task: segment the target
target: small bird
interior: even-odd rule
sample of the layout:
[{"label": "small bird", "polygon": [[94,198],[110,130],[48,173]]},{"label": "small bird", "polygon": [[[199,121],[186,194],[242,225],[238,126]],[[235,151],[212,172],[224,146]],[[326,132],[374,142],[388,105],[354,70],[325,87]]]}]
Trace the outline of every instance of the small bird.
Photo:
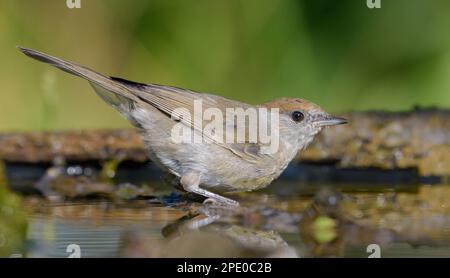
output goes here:
[{"label": "small bird", "polygon": [[[220,195],[218,193],[237,191],[251,191],[266,187],[281,174],[298,152],[307,147],[314,137],[323,127],[347,123],[346,119],[329,115],[316,104],[300,98],[283,98],[259,105],[252,105],[210,94],[201,93],[169,86],[138,83],[119,78],[106,76],[82,66],[30,49],[18,47],[25,55],[87,80],[102,99],[121,113],[139,131],[149,158],[163,170],[176,177],[179,183],[185,191],[205,196],[207,200],[221,205],[238,206],[238,202]],[[174,126],[180,123],[203,135],[205,131],[196,127],[195,118],[173,117],[176,108],[184,108],[191,113],[195,113],[195,100],[201,100],[204,108],[215,108],[223,112],[228,108],[257,108],[276,109],[278,118],[278,146],[275,152],[269,153],[262,148],[268,143],[250,141],[245,136],[244,141],[234,142],[220,142],[216,140],[197,142],[174,142],[171,137]],[[225,132],[237,131],[237,124],[223,121]]]}]

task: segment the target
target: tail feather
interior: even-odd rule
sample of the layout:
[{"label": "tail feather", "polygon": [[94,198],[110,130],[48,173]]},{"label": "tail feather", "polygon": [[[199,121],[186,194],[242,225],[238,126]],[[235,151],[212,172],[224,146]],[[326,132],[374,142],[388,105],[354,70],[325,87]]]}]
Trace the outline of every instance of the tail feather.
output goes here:
[{"label": "tail feather", "polygon": [[[100,87],[107,91],[107,92],[111,92],[127,99],[135,101],[138,101],[138,97],[131,91],[126,87],[118,82],[115,81],[110,78],[85,67],[66,61],[62,59],[51,56],[38,51],[22,47],[17,48],[26,55],[32,58],[37,60],[51,65],[64,71],[69,73],[80,77],[87,80],[95,87]],[[107,100],[102,96],[103,99]]]}]

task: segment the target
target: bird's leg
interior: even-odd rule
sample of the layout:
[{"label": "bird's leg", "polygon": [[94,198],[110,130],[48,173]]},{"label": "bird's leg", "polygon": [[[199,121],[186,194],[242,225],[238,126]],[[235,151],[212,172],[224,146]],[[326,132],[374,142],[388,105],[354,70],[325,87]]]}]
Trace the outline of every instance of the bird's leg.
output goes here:
[{"label": "bird's leg", "polygon": [[215,216],[207,216],[204,218],[200,219],[190,220],[186,225],[186,227],[190,230],[198,230],[202,227],[204,227],[218,220],[222,216],[218,215],[213,215]]},{"label": "bird's leg", "polygon": [[200,181],[200,173],[190,172],[181,177],[180,182],[184,189],[184,190],[198,194],[208,198],[206,201],[210,200],[211,199],[219,203],[224,204],[231,206],[239,206],[238,202],[228,198],[219,195],[199,187]]}]

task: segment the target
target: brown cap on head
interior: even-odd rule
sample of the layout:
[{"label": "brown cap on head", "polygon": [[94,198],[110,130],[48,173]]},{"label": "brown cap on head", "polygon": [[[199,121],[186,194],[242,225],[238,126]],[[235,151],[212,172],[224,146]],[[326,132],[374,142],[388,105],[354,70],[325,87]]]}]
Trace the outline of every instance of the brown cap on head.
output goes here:
[{"label": "brown cap on head", "polygon": [[279,108],[281,113],[286,112],[290,112],[298,110],[307,112],[314,111],[319,114],[315,116],[312,121],[318,126],[328,126],[344,124],[348,122],[347,119],[330,115],[323,111],[321,107],[313,103],[303,99],[295,98],[281,98],[261,105],[267,108]]},{"label": "brown cap on head", "polygon": [[288,112],[298,110],[302,110],[306,111],[317,110],[322,111],[321,107],[309,101],[303,99],[297,98],[281,98],[270,102],[262,104],[262,106],[269,108],[279,108],[281,112]]}]

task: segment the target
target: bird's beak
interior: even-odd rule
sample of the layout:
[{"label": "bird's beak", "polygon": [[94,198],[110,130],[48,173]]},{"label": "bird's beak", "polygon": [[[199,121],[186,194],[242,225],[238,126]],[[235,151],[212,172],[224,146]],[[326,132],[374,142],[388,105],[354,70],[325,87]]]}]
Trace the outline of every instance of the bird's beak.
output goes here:
[{"label": "bird's beak", "polygon": [[315,120],[314,123],[321,127],[326,126],[331,126],[344,124],[348,123],[348,120],[344,118],[340,117],[330,116],[332,115],[325,115],[327,116],[320,117]]}]

